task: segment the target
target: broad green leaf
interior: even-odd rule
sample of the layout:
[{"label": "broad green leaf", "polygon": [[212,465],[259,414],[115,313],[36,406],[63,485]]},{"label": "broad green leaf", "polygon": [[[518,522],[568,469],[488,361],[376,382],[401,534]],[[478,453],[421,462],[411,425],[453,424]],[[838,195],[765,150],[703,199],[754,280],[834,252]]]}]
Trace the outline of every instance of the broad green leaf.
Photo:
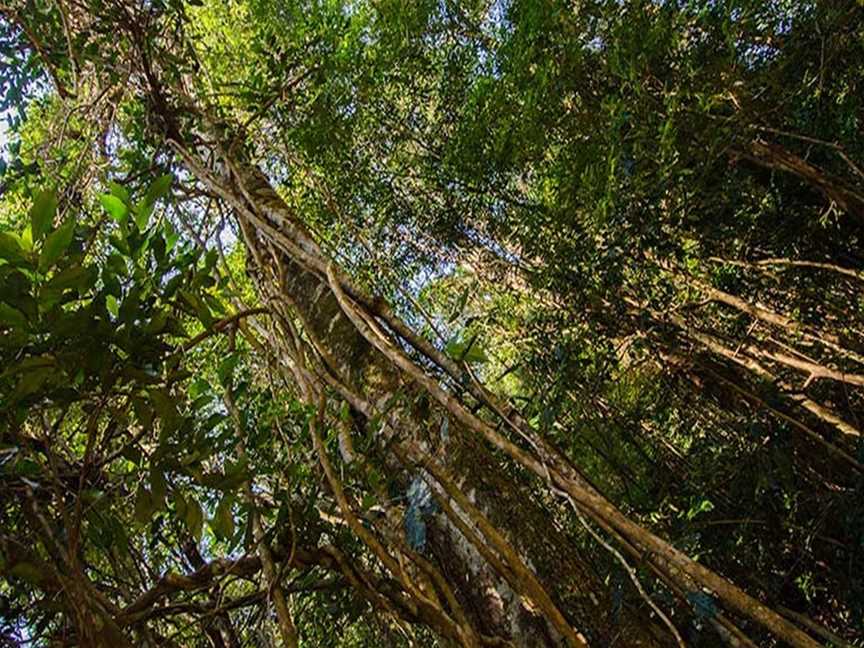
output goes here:
[{"label": "broad green leaf", "polygon": [[46,285],[41,287],[39,292],[38,307],[39,312],[44,314],[50,311],[59,303],[63,296],[63,290],[52,288]]},{"label": "broad green leaf", "polygon": [[223,540],[231,538],[234,534],[235,529],[232,508],[233,499],[230,495],[226,495],[221,500],[210,523],[216,537]]},{"label": "broad green leaf", "polygon": [[466,286],[460,295],[448,321],[448,323],[452,323],[464,312],[470,292],[470,287]]},{"label": "broad green leaf", "polygon": [[82,491],[81,496],[83,501],[88,504],[92,504],[100,500],[105,497],[105,492],[101,490],[92,488],[90,489],[86,489]]},{"label": "broad green leaf", "polygon": [[9,232],[0,232],[0,258],[4,259],[11,262],[18,261],[24,258],[25,251],[22,245],[20,237]]},{"label": "broad green leaf", "polygon": [[174,498],[175,509],[177,517],[185,523],[187,510],[188,510],[188,504],[186,499],[181,492],[175,490],[173,494]]},{"label": "broad green leaf", "polygon": [[222,360],[217,368],[217,375],[221,385],[227,386],[240,359],[239,355],[235,353],[231,353]]},{"label": "broad green leaf", "polygon": [[153,409],[148,401],[140,396],[137,395],[132,398],[133,409],[138,422],[142,427],[149,427],[152,425],[154,413]]},{"label": "broad green leaf", "polygon": [[154,507],[158,509],[161,508],[164,504],[167,491],[167,485],[164,474],[161,468],[157,466],[153,466],[151,469],[150,479],[151,487],[151,491]]},{"label": "broad green leaf", "polygon": [[130,256],[131,254],[130,248],[125,236],[118,235],[113,233],[109,238],[111,245],[124,256]]},{"label": "broad green leaf", "polygon": [[22,312],[5,303],[0,302],[0,326],[6,326],[25,330],[27,327],[27,320]]},{"label": "broad green leaf", "polygon": [[125,276],[128,271],[127,263],[123,256],[113,253],[108,256],[104,266],[111,270],[116,276]]},{"label": "broad green leaf", "polygon": [[51,268],[60,258],[64,253],[72,241],[75,223],[74,220],[70,219],[47,237],[43,245],[39,261],[39,268],[43,272]]},{"label": "broad green leaf", "polygon": [[199,503],[194,497],[190,496],[186,501],[185,522],[188,530],[197,541],[200,541],[202,534],[204,517],[202,509]]},{"label": "broad green leaf", "polygon": [[176,244],[179,239],[179,233],[175,231],[171,225],[166,220],[165,231],[165,244],[166,252],[169,253],[172,251]]},{"label": "broad green leaf", "polygon": [[143,232],[147,227],[152,210],[152,203],[143,203],[136,209],[135,220],[136,225],[140,231]]},{"label": "broad green leaf", "polygon": [[137,492],[134,509],[135,517],[141,524],[145,524],[149,522],[155,509],[153,498],[151,492],[144,487],[140,487]]},{"label": "broad green leaf", "polygon": [[112,316],[116,318],[119,312],[119,304],[117,299],[114,295],[108,294],[105,298],[105,302],[107,310]]},{"label": "broad green leaf", "polygon": [[32,228],[29,224],[23,231],[20,237],[20,241],[23,249],[27,252],[32,252],[33,248],[33,237]]},{"label": "broad green leaf", "polygon": [[181,288],[180,294],[186,301],[191,306],[195,309],[199,319],[201,321],[205,328],[209,328],[214,323],[214,319],[206,303],[196,294],[190,291]]},{"label": "broad green leaf", "polygon": [[215,296],[207,292],[203,293],[203,298],[211,312],[215,313],[221,316],[225,316],[227,312],[224,304]]},{"label": "broad green leaf", "polygon": [[129,445],[124,448],[121,455],[128,460],[137,465],[141,463],[142,455],[141,451],[135,446]]},{"label": "broad green leaf", "polygon": [[129,193],[125,186],[113,181],[110,181],[109,184],[110,191],[112,195],[117,197],[125,203],[128,204],[130,199]]},{"label": "broad green leaf", "polygon": [[51,230],[58,205],[56,196],[54,192],[45,190],[39,193],[35,198],[30,211],[30,223],[33,240],[38,241]]},{"label": "broad green leaf", "polygon": [[476,337],[471,339],[467,344],[457,335],[448,342],[445,347],[445,353],[457,360],[473,363],[486,361],[487,357],[485,353],[478,345],[476,341]]},{"label": "broad green leaf", "polygon": [[39,367],[27,371],[23,373],[16,387],[14,394],[15,398],[22,398],[38,392],[51,378],[55,377],[57,372],[55,368]]},{"label": "broad green leaf", "polygon": [[225,470],[227,475],[234,477],[242,475],[245,475],[248,467],[249,461],[247,457],[243,456],[236,461],[226,460],[226,465]]},{"label": "broad green leaf", "polygon": [[152,206],[154,204],[167,193],[170,188],[173,181],[173,176],[170,174],[165,174],[153,181],[147,190],[144,201],[147,204]]},{"label": "broad green leaf", "polygon": [[193,400],[206,393],[212,391],[212,387],[206,379],[202,378],[198,378],[189,385],[188,391],[189,395]]},{"label": "broad green leaf", "polygon": [[88,267],[84,267],[76,264],[54,275],[45,285],[52,289],[62,290],[68,288],[76,287],[82,292],[91,285],[95,278],[93,271]]},{"label": "broad green leaf", "polygon": [[119,223],[124,222],[128,214],[128,208],[122,199],[110,194],[104,194],[99,197],[100,202],[105,210],[113,219]]},{"label": "broad green leaf", "polygon": [[177,407],[176,400],[165,391],[160,389],[153,389],[149,391],[150,400],[156,413],[162,422],[163,428],[169,431],[177,430],[181,422],[181,417]]},{"label": "broad green leaf", "polygon": [[168,320],[169,314],[167,311],[157,311],[151,318],[149,322],[144,327],[144,332],[150,334],[156,334],[160,333],[164,330]]}]

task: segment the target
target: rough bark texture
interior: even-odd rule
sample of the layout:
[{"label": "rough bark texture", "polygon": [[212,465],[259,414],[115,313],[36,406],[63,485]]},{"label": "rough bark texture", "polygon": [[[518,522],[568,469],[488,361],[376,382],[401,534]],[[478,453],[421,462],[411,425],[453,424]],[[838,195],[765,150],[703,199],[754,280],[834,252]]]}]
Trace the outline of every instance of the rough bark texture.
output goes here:
[{"label": "rough bark texture", "polygon": [[[574,550],[562,551],[562,547],[573,547],[557,528],[548,512],[535,503],[531,493],[507,476],[486,445],[451,421],[448,435],[437,434],[446,415],[437,406],[431,406],[410,383],[406,385],[389,360],[367,343],[341,309],[325,281],[286,256],[271,251],[281,283],[277,290],[294,309],[308,334],[322,347],[340,378],[360,392],[364,399],[380,406],[402,393],[404,405],[393,415],[403,423],[398,434],[410,434],[413,441],[434,455],[461,479],[460,488],[470,495],[475,505],[510,539],[525,562],[534,569],[560,608],[572,613],[571,625],[594,644],[602,645],[618,635],[618,646],[659,646],[643,616],[628,608],[618,624],[611,617],[612,606],[608,591],[597,574],[588,567],[589,561]],[[441,513],[431,520],[429,550],[440,570],[457,584],[456,594],[474,624],[483,634],[508,638],[517,646],[528,648],[563,645],[561,636],[492,568],[465,536]],[[288,211],[283,202],[265,180],[257,175],[254,187],[245,189],[274,210]],[[398,481],[407,486],[413,476],[402,468]],[[266,273],[261,272],[258,280],[267,281]],[[397,462],[391,462],[389,468],[401,468]],[[272,294],[274,286],[264,288]]]}]

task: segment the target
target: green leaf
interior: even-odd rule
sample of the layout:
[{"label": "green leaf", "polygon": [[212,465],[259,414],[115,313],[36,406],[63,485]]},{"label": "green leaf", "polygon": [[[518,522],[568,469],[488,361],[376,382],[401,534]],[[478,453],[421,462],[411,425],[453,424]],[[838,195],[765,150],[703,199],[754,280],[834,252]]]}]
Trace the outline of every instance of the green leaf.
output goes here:
[{"label": "green leaf", "polygon": [[202,378],[198,378],[190,384],[188,389],[189,397],[193,400],[204,394],[212,391],[212,387],[206,379]]},{"label": "green leaf", "polygon": [[185,300],[196,312],[200,321],[201,321],[205,328],[209,328],[214,323],[214,319],[206,303],[196,294],[190,291],[184,289],[180,289],[179,293]]},{"label": "green leaf", "polygon": [[142,203],[136,210],[135,222],[140,232],[143,232],[147,227],[152,210],[152,204],[148,203]]},{"label": "green leaf", "polygon": [[15,390],[14,395],[17,398],[22,398],[38,392],[50,379],[55,377],[57,372],[55,368],[38,367],[30,370],[23,374]]},{"label": "green leaf", "polygon": [[5,303],[0,302],[0,326],[5,326],[26,330],[27,328],[27,320],[23,313]]},{"label": "green leaf", "polygon": [[29,224],[23,231],[20,236],[20,240],[22,248],[28,253],[33,250],[33,237],[32,228]]},{"label": "green leaf", "polygon": [[90,489],[85,489],[81,494],[82,501],[83,501],[87,504],[93,504],[104,498],[105,492],[101,490],[92,488]]},{"label": "green leaf", "polygon": [[248,467],[248,458],[244,456],[235,462],[228,460],[226,461],[225,472],[226,478],[230,480],[234,485],[238,486],[249,478]]},{"label": "green leaf", "polygon": [[177,408],[176,400],[164,390],[158,389],[153,389],[149,391],[150,400],[156,413],[162,422],[163,428],[168,431],[172,431],[178,429],[182,420],[181,416]]},{"label": "green leaf", "polygon": [[155,509],[153,498],[149,490],[141,486],[137,491],[134,509],[135,519],[142,524],[148,523]]},{"label": "green leaf", "polygon": [[448,323],[452,323],[464,312],[470,292],[470,287],[466,286],[460,295],[448,321]]},{"label": "green leaf", "polygon": [[114,295],[108,294],[105,298],[106,307],[109,313],[114,317],[118,317],[119,309],[119,304],[117,299]]},{"label": "green leaf", "polygon": [[109,237],[109,241],[114,248],[124,256],[128,257],[131,256],[131,251],[128,242],[125,237],[117,234],[113,234]]},{"label": "green leaf", "polygon": [[199,542],[202,536],[204,516],[200,505],[194,497],[190,496],[186,503],[186,507],[184,519],[188,530],[193,537]]},{"label": "green leaf", "polygon": [[40,313],[47,313],[50,311],[59,303],[63,296],[63,291],[59,289],[54,289],[46,285],[40,288],[38,301],[38,309]]},{"label": "green leaf", "polygon": [[166,174],[161,176],[152,182],[147,191],[144,200],[145,204],[152,206],[154,204],[167,193],[170,188],[173,181],[173,176],[170,174]]},{"label": "green leaf", "polygon": [[713,511],[714,507],[713,503],[707,498],[701,499],[701,498],[696,501],[691,500],[691,505],[686,514],[686,520],[691,521],[701,513]]},{"label": "green leaf", "polygon": [[142,427],[150,427],[152,424],[154,414],[153,409],[148,402],[148,401],[140,396],[137,395],[132,397],[133,409],[137,420]]},{"label": "green leaf", "polygon": [[126,204],[128,204],[130,199],[129,193],[125,186],[113,181],[109,181],[109,186],[111,194],[115,196],[121,200]]},{"label": "green leaf", "polygon": [[233,498],[227,494],[220,502],[210,523],[212,529],[217,538],[225,540],[231,538],[234,534],[235,526],[232,511]]},{"label": "green leaf", "polygon": [[153,503],[156,508],[161,508],[164,504],[167,491],[167,485],[164,474],[160,467],[156,466],[152,466],[150,475],[151,489]]},{"label": "green leaf", "polygon": [[166,253],[170,253],[173,249],[179,239],[179,233],[175,231],[168,221],[166,219],[164,231],[165,235],[165,243]]},{"label": "green leaf", "polygon": [[18,261],[24,258],[25,252],[20,239],[17,235],[7,232],[0,232],[0,258],[10,261]]},{"label": "green leaf", "polygon": [[75,221],[70,219],[47,237],[43,245],[39,262],[39,268],[43,272],[51,268],[64,253],[71,243],[73,236]]},{"label": "green leaf", "polygon": [[188,509],[188,502],[181,492],[175,490],[173,494],[174,496],[175,511],[178,519],[183,520],[185,525],[186,516]]},{"label": "green leaf", "polygon": [[104,194],[99,197],[100,202],[105,210],[113,219],[119,223],[124,222],[128,214],[128,208],[122,199],[110,194]]},{"label": "green leaf", "polygon": [[231,353],[222,360],[217,368],[217,375],[222,386],[227,386],[240,360],[240,356],[236,353]]},{"label": "green leaf", "polygon": [[18,562],[9,571],[10,574],[31,584],[38,585],[43,579],[43,573],[36,565],[26,562]]},{"label": "green leaf", "polygon": [[39,193],[36,197],[30,211],[30,217],[31,231],[33,239],[39,241],[51,229],[56,212],[58,203],[54,192],[45,190]]},{"label": "green leaf", "polygon": [[91,268],[75,264],[54,275],[45,285],[51,289],[62,290],[73,287],[77,287],[81,293],[95,281],[95,275]]},{"label": "green leaf", "polygon": [[144,332],[150,334],[157,334],[162,332],[165,328],[168,321],[169,312],[160,310],[155,313],[144,327]]},{"label": "green leaf", "polygon": [[476,336],[471,339],[467,344],[460,339],[462,338],[458,335],[452,338],[445,346],[445,353],[455,359],[471,363],[484,362],[488,359],[485,353],[476,343]]}]

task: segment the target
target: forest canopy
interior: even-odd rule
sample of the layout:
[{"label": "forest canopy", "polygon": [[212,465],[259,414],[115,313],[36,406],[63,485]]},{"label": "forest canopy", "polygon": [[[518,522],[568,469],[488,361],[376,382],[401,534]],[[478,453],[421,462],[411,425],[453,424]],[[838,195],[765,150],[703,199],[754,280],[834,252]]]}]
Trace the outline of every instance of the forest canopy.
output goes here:
[{"label": "forest canopy", "polygon": [[864,3],[845,0],[0,0],[0,646],[348,647],[864,647]]}]

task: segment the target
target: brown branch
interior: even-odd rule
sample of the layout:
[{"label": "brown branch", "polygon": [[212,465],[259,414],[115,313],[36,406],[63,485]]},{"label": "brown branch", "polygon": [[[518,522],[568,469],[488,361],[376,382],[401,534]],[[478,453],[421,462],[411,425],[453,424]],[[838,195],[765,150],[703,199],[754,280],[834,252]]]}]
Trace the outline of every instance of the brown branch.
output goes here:
[{"label": "brown branch", "polygon": [[[268,589],[269,594],[273,601],[279,629],[284,645],[290,648],[296,648],[299,644],[299,635],[291,614],[285,594],[280,584],[271,549],[266,537],[252,487],[251,479],[244,482],[244,495],[250,510],[249,514],[254,538]],[[243,460],[246,456],[244,439],[246,435],[239,412],[231,394],[230,385],[225,391],[223,400],[228,410],[239,439],[238,448],[238,459]],[[234,336],[231,337],[233,347]]]},{"label": "brown branch", "polygon": [[309,430],[322,467],[346,522],[351,529],[373,552],[384,565],[401,583],[417,602],[418,613],[422,609],[432,621],[432,625],[445,635],[457,640],[469,648],[478,646],[480,639],[467,622],[456,623],[437,603],[427,596],[412,582],[403,566],[388,552],[375,535],[368,530],[356,517],[340,482],[333,469],[317,428],[322,418],[324,402],[323,398],[319,406],[318,415],[310,420]]},{"label": "brown branch", "polygon": [[743,159],[772,170],[782,171],[795,176],[816,190],[847,213],[864,218],[864,197],[841,179],[829,174],[779,145],[757,139],[750,143],[746,149],[734,149],[731,157]]},{"label": "brown branch", "polygon": [[68,99],[75,96],[60,80],[56,67],[52,64],[44,45],[35,33],[12,7],[4,4],[0,4],[0,13],[4,14],[21,29],[29,44],[41,60],[53,82],[61,99]]},{"label": "brown branch", "polygon": [[[691,559],[668,543],[634,523],[591,487],[582,475],[542,438],[530,437],[540,459],[513,444],[495,429],[479,419],[414,363],[382,332],[376,323],[358,316],[344,293],[354,294],[347,283],[336,279],[335,269],[330,267],[315,243],[258,170],[253,168],[244,178],[230,159],[225,161],[240,184],[239,190],[218,181],[207,171],[181,146],[174,142],[175,147],[184,159],[193,166],[191,170],[236,208],[241,218],[246,218],[298,264],[319,275],[325,275],[342,308],[364,337],[397,367],[413,379],[468,429],[478,434],[540,477],[551,474],[557,486],[574,498],[584,510],[655,554],[658,564],[664,565],[667,573],[689,591],[693,588],[693,581],[714,591],[719,599],[735,610],[755,620],[794,646],[814,648],[818,645],[807,635],[788,621],[726,580]],[[254,180],[255,191],[244,185]],[[362,304],[365,299],[356,297]]]},{"label": "brown branch", "polygon": [[210,327],[186,342],[181,347],[182,351],[187,352],[204,340],[218,333],[223,331],[232,324],[244,318],[260,314],[269,313],[269,308],[257,307],[235,313],[216,322]]},{"label": "brown branch", "polygon": [[864,282],[864,272],[830,263],[804,260],[798,260],[783,258],[768,258],[751,261],[745,261],[721,258],[719,257],[709,257],[709,260],[718,263],[748,268],[758,268],[771,266],[812,268],[835,272]]},{"label": "brown branch", "polygon": [[395,346],[372,320],[362,318],[349,301],[336,280],[332,266],[328,266],[328,277],[331,288],[344,311],[367,340],[421,386],[467,428],[479,434],[526,468],[545,480],[551,478],[555,486],[573,498],[584,511],[603,520],[627,537],[655,554],[655,559],[661,560],[670,575],[692,590],[693,581],[714,591],[721,600],[735,610],[755,620],[795,647],[819,648],[809,636],[771,609],[750,596],[733,584],[690,558],[667,542],[633,522],[600,494],[588,486],[581,475],[539,438],[535,442],[535,450],[542,455],[539,459],[520,448],[502,436],[499,432],[467,410],[455,397],[444,390]]},{"label": "brown branch", "polygon": [[[506,539],[456,485],[444,467],[437,462],[428,454],[406,445],[406,450],[412,461],[426,469],[488,540],[507,564],[509,570],[502,573],[516,590],[530,597],[556,629],[567,641],[570,646],[587,646],[585,640],[574,630],[535,576]],[[475,537],[474,544],[481,552],[485,543]],[[450,517],[454,522],[461,518],[454,510]]]}]

